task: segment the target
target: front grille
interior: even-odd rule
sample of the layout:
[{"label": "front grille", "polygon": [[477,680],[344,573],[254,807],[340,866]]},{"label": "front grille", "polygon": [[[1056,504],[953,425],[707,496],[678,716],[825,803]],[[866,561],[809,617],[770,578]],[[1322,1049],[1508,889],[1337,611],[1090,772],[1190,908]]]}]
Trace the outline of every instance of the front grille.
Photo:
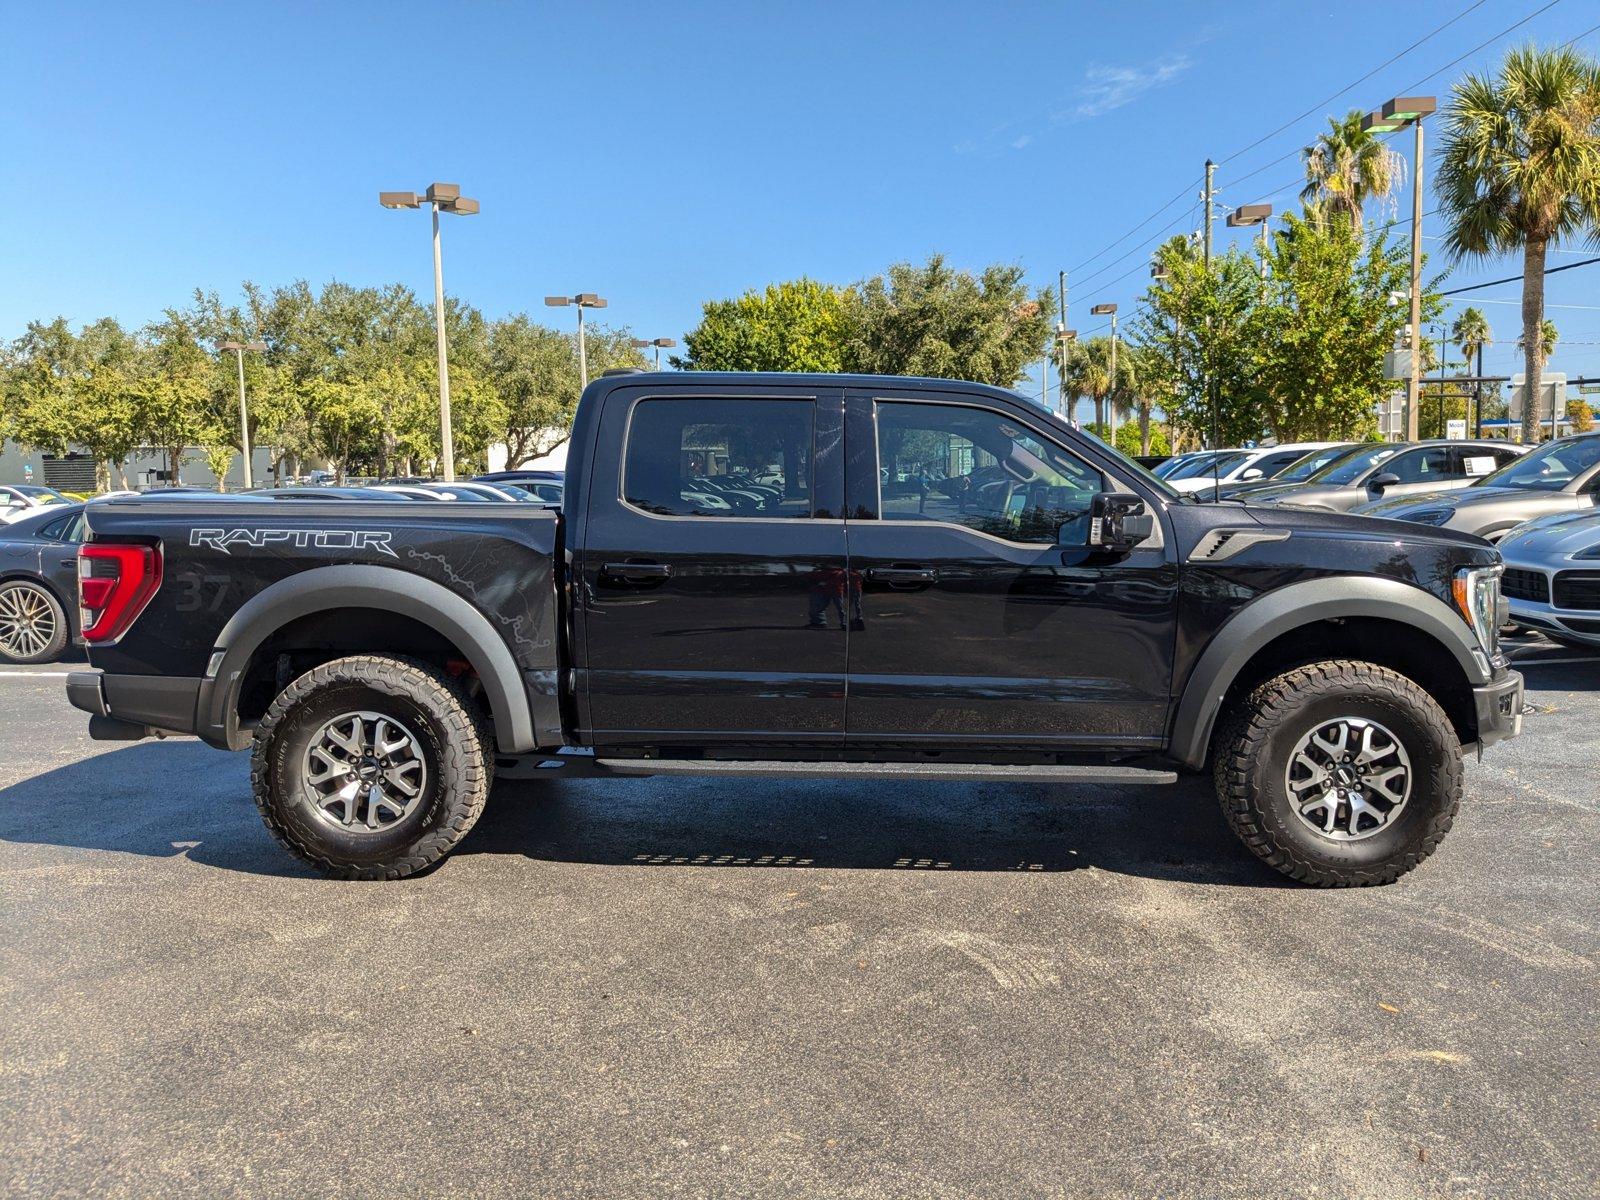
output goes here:
[{"label": "front grille", "polygon": [[1582,610],[1600,610],[1600,571],[1588,570],[1570,570],[1556,573],[1554,587],[1554,603],[1558,608]]},{"label": "front grille", "polygon": [[1548,577],[1542,572],[1531,570],[1507,567],[1502,578],[1502,592],[1508,598],[1548,603],[1550,599],[1550,589]]}]

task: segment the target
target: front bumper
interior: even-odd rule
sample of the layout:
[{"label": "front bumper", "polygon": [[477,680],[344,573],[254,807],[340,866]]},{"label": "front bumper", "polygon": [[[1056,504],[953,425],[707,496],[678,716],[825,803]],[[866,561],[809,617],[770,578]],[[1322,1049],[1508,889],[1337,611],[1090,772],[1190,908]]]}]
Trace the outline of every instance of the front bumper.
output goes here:
[{"label": "front bumper", "polygon": [[1520,734],[1525,701],[1523,677],[1519,672],[1508,670],[1503,676],[1481,687],[1473,689],[1477,717],[1478,743],[1480,749]]}]

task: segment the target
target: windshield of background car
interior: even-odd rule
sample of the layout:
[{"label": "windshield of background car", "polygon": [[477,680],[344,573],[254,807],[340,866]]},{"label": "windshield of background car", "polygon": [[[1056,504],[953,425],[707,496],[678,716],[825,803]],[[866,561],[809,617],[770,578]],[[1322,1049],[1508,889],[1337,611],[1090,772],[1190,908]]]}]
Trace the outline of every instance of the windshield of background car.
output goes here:
[{"label": "windshield of background car", "polygon": [[1291,483],[1305,481],[1318,471],[1346,456],[1357,452],[1359,448],[1347,446],[1338,446],[1313,451],[1292,464],[1273,479],[1275,483]]},{"label": "windshield of background car", "polygon": [[1353,483],[1374,466],[1396,454],[1402,446],[1385,444],[1364,447],[1332,463],[1307,478],[1309,483],[1340,485]]},{"label": "windshield of background car", "polygon": [[1197,462],[1186,465],[1167,477],[1170,480],[1194,478],[1214,473],[1224,476],[1232,468],[1245,460],[1248,455],[1244,452],[1235,452],[1209,456]]},{"label": "windshield of background car", "polygon": [[1600,436],[1588,438],[1558,441],[1514,460],[1503,468],[1480,479],[1472,486],[1501,487],[1535,490],[1557,491],[1600,462]]},{"label": "windshield of background car", "polygon": [[68,503],[70,499],[52,487],[33,485],[15,485],[15,490],[20,493],[42,503]]}]

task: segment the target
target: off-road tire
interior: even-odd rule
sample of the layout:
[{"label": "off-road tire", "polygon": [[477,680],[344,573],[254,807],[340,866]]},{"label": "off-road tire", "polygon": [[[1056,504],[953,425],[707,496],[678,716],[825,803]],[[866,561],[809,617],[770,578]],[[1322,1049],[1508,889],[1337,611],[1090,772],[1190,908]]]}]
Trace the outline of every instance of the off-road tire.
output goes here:
[{"label": "off-road tire", "polygon": [[[1355,661],[1325,661],[1297,668],[1258,685],[1220,731],[1215,742],[1213,768],[1216,791],[1226,819],[1248,849],[1267,864],[1301,882],[1325,887],[1366,886],[1390,883],[1410,871],[1433,852],[1452,825],[1460,801],[1463,771],[1459,737],[1439,704],[1412,680],[1377,664]],[[1412,791],[1403,809],[1383,829],[1359,841],[1337,841],[1307,826],[1296,813],[1284,781],[1287,761],[1297,743],[1316,725],[1337,716],[1367,717],[1381,722],[1403,743],[1412,764]]]},{"label": "off-road tire", "polygon": [[[458,683],[424,663],[399,657],[352,656],[322,664],[293,681],[274,700],[254,733],[251,779],[255,802],[270,833],[292,854],[331,876],[354,880],[400,879],[426,868],[448,854],[479,819],[490,789],[494,749],[485,719]],[[428,768],[423,797],[407,815],[382,831],[350,833],[319,817],[303,786],[303,760],[308,744],[321,724],[344,710],[358,709],[394,716],[416,733]]]},{"label": "off-road tire", "polygon": [[0,592],[27,597],[26,602],[30,607],[41,603],[46,607],[53,622],[53,633],[42,647],[30,652],[13,651],[0,644],[0,663],[27,665],[49,663],[58,660],[66,650],[70,636],[68,616],[62,604],[49,588],[26,579],[19,579],[0,584]]}]

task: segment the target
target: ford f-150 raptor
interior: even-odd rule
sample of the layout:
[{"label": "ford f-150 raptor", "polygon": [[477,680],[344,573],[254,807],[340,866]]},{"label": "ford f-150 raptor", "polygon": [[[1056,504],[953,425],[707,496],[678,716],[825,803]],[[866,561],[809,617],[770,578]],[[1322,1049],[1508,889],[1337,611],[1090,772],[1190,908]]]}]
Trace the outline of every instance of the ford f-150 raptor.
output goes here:
[{"label": "ford f-150 raptor", "polygon": [[342,878],[398,878],[428,866],[466,836],[484,806],[494,771],[548,759],[596,774],[1163,783],[1209,767],[1227,819],[1252,852],[1295,879],[1324,886],[1390,882],[1429,855],[1452,824],[1462,791],[1463,755],[1520,731],[1523,685],[1496,645],[1503,616],[1497,551],[1471,535],[1337,514],[1192,502],[1120,455],[1009,390],[945,380],[815,375],[621,373],[592,382],[577,409],[562,506],[139,498],[91,504],[79,564],[83,632],[93,670],[71,673],[67,692],[102,740],[188,732],[221,749],[253,748],[253,792],[269,830],[295,855]]}]

